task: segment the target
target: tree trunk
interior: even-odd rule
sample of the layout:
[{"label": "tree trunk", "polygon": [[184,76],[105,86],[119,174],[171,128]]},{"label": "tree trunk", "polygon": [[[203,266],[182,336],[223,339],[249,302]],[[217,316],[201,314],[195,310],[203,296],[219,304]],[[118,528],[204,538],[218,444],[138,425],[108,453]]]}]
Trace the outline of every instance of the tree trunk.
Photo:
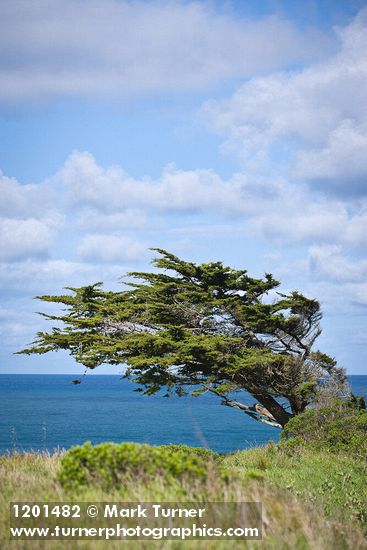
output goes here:
[{"label": "tree trunk", "polygon": [[301,413],[305,410],[308,403],[305,401],[290,397],[288,397],[289,402],[291,406],[291,408],[293,415],[294,416]]},{"label": "tree trunk", "polygon": [[271,395],[267,394],[262,394],[252,393],[252,396],[257,400],[272,414],[276,421],[284,428],[285,425],[293,415],[285,410]]}]

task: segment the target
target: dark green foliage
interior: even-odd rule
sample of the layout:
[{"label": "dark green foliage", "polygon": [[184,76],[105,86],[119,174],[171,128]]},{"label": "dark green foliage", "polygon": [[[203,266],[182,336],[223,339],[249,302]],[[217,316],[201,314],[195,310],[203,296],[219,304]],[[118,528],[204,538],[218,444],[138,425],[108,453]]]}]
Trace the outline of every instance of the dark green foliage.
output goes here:
[{"label": "dark green foliage", "polygon": [[[332,358],[312,348],[320,332],[319,322],[321,318],[319,303],[295,291],[287,295],[277,292],[280,283],[269,274],[259,279],[250,277],[245,270],[232,269],[219,262],[198,265],[183,260],[163,250],[157,249],[160,256],[152,262],[159,272],[129,273],[130,277],[140,281],[126,283],[128,288],[119,292],[103,291],[101,283],[79,288],[66,288],[71,293],[58,296],[39,296],[41,300],[65,305],[65,312],[61,315],[42,315],[56,324],[50,332],[40,332],[32,346],[19,353],[42,353],[67,349],[77,362],[92,370],[103,363],[127,365],[126,375],[138,383],[146,394],[153,394],[164,388],[168,395],[175,391],[179,396],[191,391],[196,395],[209,391],[219,396],[225,405],[236,407],[258,420],[281,428],[293,416],[303,411],[329,379],[337,380],[337,392],[345,381],[345,375]],[[246,406],[232,399],[233,392],[248,391],[261,406]]]},{"label": "dark green foliage", "polygon": [[208,473],[208,464],[213,464],[217,455],[207,450],[175,445],[160,446],[152,446],[144,444],[128,443],[117,444],[111,443],[106,443],[95,446],[88,442],[81,446],[74,447],[68,451],[61,461],[61,467],[59,475],[59,482],[66,488],[75,488],[95,483],[107,488],[123,483],[127,480],[136,479],[147,481],[161,475],[166,481],[181,480],[185,478],[191,479],[205,480]]},{"label": "dark green foliage", "polygon": [[365,410],[366,408],[366,401],[364,397],[362,396],[355,396],[353,393],[349,401],[349,406],[353,407],[358,410]]},{"label": "dark green foliage", "polygon": [[356,407],[355,399],[347,403],[337,402],[331,405],[317,409],[310,409],[294,418],[287,423],[281,437],[282,441],[281,446],[294,449],[301,445],[305,445],[316,450],[324,450],[334,453],[340,452],[349,454],[362,459],[367,459],[367,411]]}]

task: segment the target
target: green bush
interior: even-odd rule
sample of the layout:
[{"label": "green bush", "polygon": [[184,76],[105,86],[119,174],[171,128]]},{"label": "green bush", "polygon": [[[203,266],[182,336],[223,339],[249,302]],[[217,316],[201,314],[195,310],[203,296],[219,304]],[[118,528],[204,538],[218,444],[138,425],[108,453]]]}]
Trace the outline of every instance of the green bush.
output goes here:
[{"label": "green bush", "polygon": [[116,444],[107,442],[93,447],[89,441],[82,446],[72,447],[61,460],[61,468],[59,474],[59,480],[64,488],[73,488],[96,483],[106,488],[111,487],[124,479],[135,479],[139,477],[140,481],[149,480],[161,475],[167,481],[180,480],[186,477],[191,477],[196,479],[203,480],[207,477],[209,463],[214,463],[215,453],[204,449],[194,449],[186,446],[170,445],[158,447],[144,444],[128,443]]},{"label": "green bush", "polygon": [[171,452],[181,451],[186,452],[192,455],[200,457],[207,460],[207,459],[212,460],[217,460],[221,458],[221,455],[210,450],[205,448],[196,447],[192,447],[185,445],[170,444],[170,445],[159,446],[162,449],[166,449]]},{"label": "green bush", "polygon": [[334,404],[316,409],[310,409],[290,420],[286,425],[281,436],[281,446],[289,449],[299,444],[302,444],[317,450],[324,450],[335,453],[342,452],[360,458],[367,458],[367,411],[365,410],[356,408],[352,403],[334,403]]}]

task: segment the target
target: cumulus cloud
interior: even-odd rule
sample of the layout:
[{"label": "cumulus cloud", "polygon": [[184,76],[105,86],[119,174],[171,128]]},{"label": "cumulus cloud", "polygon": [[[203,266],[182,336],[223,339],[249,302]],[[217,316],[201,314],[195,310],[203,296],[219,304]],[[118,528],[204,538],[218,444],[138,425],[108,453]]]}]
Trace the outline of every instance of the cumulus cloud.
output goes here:
[{"label": "cumulus cloud", "polygon": [[364,195],[366,191],[367,163],[367,112],[365,106],[367,94],[367,7],[347,27],[338,29],[339,51],[325,60],[311,65],[301,70],[289,72],[285,71],[251,79],[239,88],[230,99],[205,103],[204,110],[215,128],[227,136],[225,147],[238,155],[246,169],[260,173],[278,172],[289,177],[311,182],[316,182],[345,195]]},{"label": "cumulus cloud", "polygon": [[48,225],[43,221],[32,219],[23,220],[7,219],[0,219],[0,260],[8,261],[21,259],[27,257],[47,256],[49,251],[52,237],[52,231]]},{"label": "cumulus cloud", "polygon": [[[82,211],[77,225],[92,233],[113,233],[139,229],[146,218],[150,220],[150,229],[152,229],[152,214],[160,214],[160,224],[164,223],[164,213],[182,216],[189,214],[215,214],[224,220],[234,220],[255,237],[262,236],[269,240],[292,243],[307,242],[337,243],[352,246],[364,247],[367,243],[366,227],[367,221],[367,201],[360,201],[351,208],[349,203],[337,197],[332,198],[324,193],[312,191],[306,184],[295,185],[283,177],[260,176],[253,174],[236,173],[226,181],[212,170],[199,170],[183,171],[169,165],[156,181],[149,178],[133,179],[118,166],[103,168],[89,152],[75,152],[69,156],[61,170],[49,182],[64,187],[69,205]],[[203,226],[196,229],[192,227],[189,231],[203,232]]]},{"label": "cumulus cloud", "polygon": [[283,184],[272,199],[262,199],[260,187],[257,196],[253,195],[253,204],[257,206],[252,212],[248,222],[254,236],[262,236],[270,241],[275,241],[282,244],[320,243],[335,243],[350,247],[366,248],[367,238],[365,229],[367,222],[367,215],[365,205],[355,204],[353,208],[347,203],[339,199],[328,197],[323,194],[312,192],[305,186],[299,185],[297,186],[284,181]]},{"label": "cumulus cloud", "polygon": [[206,2],[153,2],[113,0],[88,0],[51,0],[14,0],[0,2],[0,48],[2,55],[0,66],[0,99],[11,101],[53,96],[107,94],[121,95],[173,90],[177,91],[199,89],[229,77],[244,76],[276,68],[288,63],[303,62],[319,56],[332,47],[331,41],[317,30],[299,30],[291,22],[275,16],[254,20],[239,19],[214,13]]},{"label": "cumulus cloud", "polygon": [[51,186],[46,183],[38,184],[21,184],[14,178],[7,177],[0,170],[0,194],[1,198],[0,205],[0,216],[12,218],[28,218],[31,212],[33,216],[44,215],[45,211],[50,212],[54,207],[56,201],[54,192]]},{"label": "cumulus cloud", "polygon": [[[270,242],[282,243],[335,244],[351,247],[365,247],[367,243],[366,227],[367,221],[367,201],[360,200],[352,204],[339,197],[331,197],[301,184],[295,185],[283,177],[272,177],[238,172],[228,179],[224,179],[211,170],[181,170],[172,165],[165,168],[159,178],[131,178],[120,166],[102,167],[90,153],[76,151],[69,156],[57,174],[37,186],[21,185],[15,181],[3,178],[13,191],[13,218],[0,218],[3,242],[0,252],[4,260],[14,260],[48,254],[53,237],[61,244],[66,238],[70,254],[88,261],[117,262],[143,257],[143,245],[130,239],[135,231],[148,232],[168,230],[172,235],[175,231],[172,216],[177,220],[178,227],[182,226],[182,221],[188,216],[216,216],[212,223],[196,226],[193,217],[186,232],[192,234],[215,233],[219,227],[249,235],[253,238],[264,237]],[[37,203],[40,198],[39,189],[52,196],[53,189],[58,189],[58,200],[43,202],[41,210]],[[62,233],[57,237],[63,218],[68,237]],[[27,217],[32,210],[40,212],[38,216]]]},{"label": "cumulus cloud", "polygon": [[62,197],[57,201],[53,187],[47,181],[40,184],[21,184],[14,178],[7,177],[0,172],[0,193],[1,197],[0,208],[0,261],[17,261],[22,259],[48,256],[50,251],[53,240],[63,223],[63,212]]},{"label": "cumulus cloud", "polygon": [[366,194],[367,160],[367,122],[359,123],[349,119],[341,121],[330,133],[325,146],[320,149],[315,149],[300,151],[296,158],[296,172],[303,178],[323,182],[337,182],[339,190],[341,185],[347,188],[350,193],[356,193]]},{"label": "cumulus cloud", "polygon": [[118,166],[104,168],[98,165],[94,157],[89,152],[75,152],[69,156],[62,168],[53,180],[65,186],[70,201],[78,204],[89,205],[96,209],[109,213],[133,208],[156,209],[175,211],[196,211],[212,209],[233,210],[235,204],[239,201],[241,192],[240,185],[235,182],[231,183],[224,181],[212,170],[201,170],[183,171],[178,169],[173,165],[167,166],[159,179],[155,181],[148,177],[138,180],[131,177]]},{"label": "cumulus cloud", "polygon": [[309,263],[311,272],[315,274],[319,278],[331,280],[335,282],[364,282],[367,277],[367,260],[357,260],[343,254],[341,247],[336,245],[322,246],[316,245],[309,248]]}]

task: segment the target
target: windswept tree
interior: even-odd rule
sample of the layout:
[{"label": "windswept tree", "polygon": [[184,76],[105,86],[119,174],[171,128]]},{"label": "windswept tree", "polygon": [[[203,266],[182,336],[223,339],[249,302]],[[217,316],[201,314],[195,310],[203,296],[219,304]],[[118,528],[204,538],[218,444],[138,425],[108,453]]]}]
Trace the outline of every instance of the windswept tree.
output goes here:
[{"label": "windswept tree", "polygon": [[[223,404],[240,409],[258,421],[280,428],[292,417],[302,412],[326,388],[334,387],[337,393],[343,388],[346,378],[343,369],[337,368],[335,360],[312,348],[321,331],[319,323],[321,318],[320,306],[317,300],[307,298],[297,291],[286,294],[276,291],[281,284],[268,273],[261,279],[249,277],[246,270],[236,270],[215,262],[198,265],[183,260],[161,249],[153,249],[160,254],[152,263],[160,270],[153,272],[133,272],[125,290],[114,292],[103,291],[102,282],[79,288],[66,287],[68,294],[36,297],[41,300],[66,305],[61,315],[42,315],[58,325],[49,332],[39,332],[31,347],[18,352],[28,354],[43,354],[51,351],[68,350],[75,360],[91,370],[102,364],[126,365],[126,375],[141,386],[137,389],[149,395],[164,389],[169,396],[173,391],[179,395],[211,392],[219,397]],[[249,392],[256,402],[252,405],[245,405],[236,395]]]}]

